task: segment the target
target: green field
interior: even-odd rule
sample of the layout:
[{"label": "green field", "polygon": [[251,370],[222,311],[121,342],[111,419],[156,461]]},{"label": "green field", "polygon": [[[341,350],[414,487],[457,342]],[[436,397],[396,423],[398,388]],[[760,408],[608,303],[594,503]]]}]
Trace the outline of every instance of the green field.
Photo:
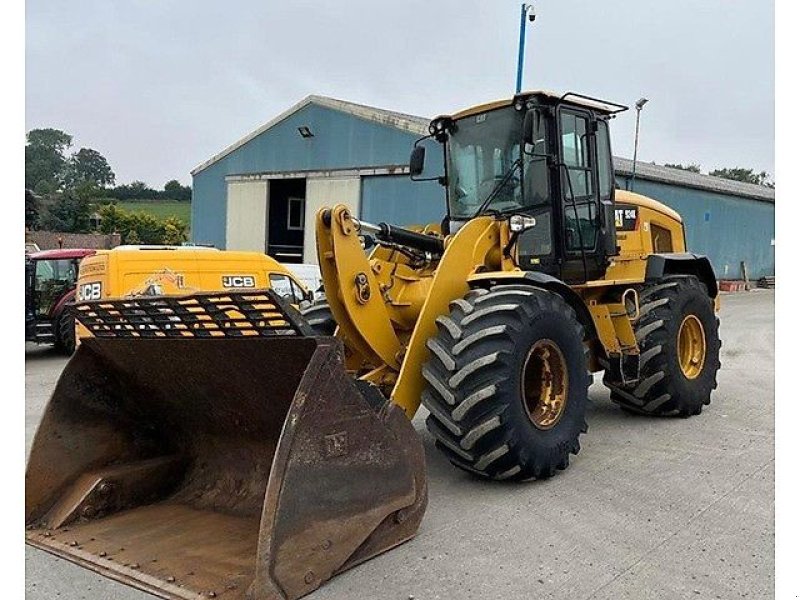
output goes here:
[{"label": "green field", "polygon": [[152,214],[158,218],[163,219],[172,216],[176,216],[188,224],[190,224],[190,220],[191,202],[186,202],[172,201],[168,200],[162,201],[121,200],[117,202],[117,205],[127,211],[140,211]]}]

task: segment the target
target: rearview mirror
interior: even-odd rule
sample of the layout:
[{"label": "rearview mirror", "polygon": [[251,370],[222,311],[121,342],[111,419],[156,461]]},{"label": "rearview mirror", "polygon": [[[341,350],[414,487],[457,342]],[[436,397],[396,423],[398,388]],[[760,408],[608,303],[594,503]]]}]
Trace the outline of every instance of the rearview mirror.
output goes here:
[{"label": "rearview mirror", "polygon": [[534,130],[534,122],[535,110],[529,110],[525,115],[523,123],[523,128],[522,137],[524,145],[534,145],[535,141]]},{"label": "rearview mirror", "polygon": [[421,145],[418,145],[413,148],[410,158],[409,165],[409,171],[411,176],[418,176],[423,172],[425,160],[425,147]]}]

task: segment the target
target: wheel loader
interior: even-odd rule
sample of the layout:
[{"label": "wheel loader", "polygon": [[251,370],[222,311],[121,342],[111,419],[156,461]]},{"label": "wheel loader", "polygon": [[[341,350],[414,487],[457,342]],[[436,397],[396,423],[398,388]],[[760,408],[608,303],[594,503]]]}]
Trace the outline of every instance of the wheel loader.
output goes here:
[{"label": "wheel loader", "polygon": [[[573,93],[532,92],[432,120],[429,135],[414,147],[409,169],[414,179],[438,178],[447,191],[447,215],[442,222],[412,229],[362,222],[344,205],[325,208],[316,215],[317,250],[328,305],[314,310],[316,328],[270,289],[85,302],[76,305],[77,319],[92,332],[65,368],[36,433],[26,475],[27,542],[113,578],[169,599],[210,597],[257,600],[301,597],[337,574],[415,536],[427,504],[424,450],[410,422],[422,403],[428,411],[426,425],[444,456],[459,468],[481,478],[524,481],[554,476],[579,450],[592,374],[601,372],[615,402],[628,411],[660,416],[698,414],[709,402],[719,364],[716,280],[709,259],[687,252],[681,216],[656,201],[615,187],[608,122],[626,107]],[[439,143],[445,156],[445,173],[425,173],[425,147]]]}]

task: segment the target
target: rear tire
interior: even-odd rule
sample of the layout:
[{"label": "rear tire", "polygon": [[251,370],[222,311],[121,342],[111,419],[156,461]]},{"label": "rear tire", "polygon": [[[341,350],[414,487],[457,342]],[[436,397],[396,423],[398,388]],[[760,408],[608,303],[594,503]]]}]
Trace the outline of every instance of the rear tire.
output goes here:
[{"label": "rear tire", "polygon": [[579,453],[579,436],[586,431],[585,410],[591,377],[588,370],[587,349],[583,342],[584,332],[571,307],[557,294],[527,285],[502,285],[470,291],[465,298],[450,303],[450,315],[437,318],[438,333],[427,341],[431,354],[422,371],[427,383],[421,401],[430,412],[426,424],[438,447],[454,465],[485,478],[519,480],[547,478],[569,465],[569,455]]},{"label": "rear tire", "polygon": [[55,327],[56,349],[66,355],[72,355],[76,348],[75,325],[75,320],[68,309],[63,310],[56,323]]},{"label": "rear tire", "polygon": [[[636,383],[626,385],[604,379],[606,386],[610,388],[612,401],[632,412],[651,415],[671,415],[685,417],[700,414],[704,405],[710,404],[712,391],[717,387],[716,375],[720,366],[719,355],[721,344],[718,333],[719,321],[714,312],[713,303],[705,286],[694,276],[669,277],[647,287],[640,294],[640,317],[633,326],[640,349],[640,378]],[[687,328],[696,332],[694,346],[691,335],[686,335]]]},{"label": "rear tire", "polygon": [[328,336],[333,336],[337,326],[329,306],[328,302],[318,302],[300,311],[301,314],[312,328],[317,335]]}]

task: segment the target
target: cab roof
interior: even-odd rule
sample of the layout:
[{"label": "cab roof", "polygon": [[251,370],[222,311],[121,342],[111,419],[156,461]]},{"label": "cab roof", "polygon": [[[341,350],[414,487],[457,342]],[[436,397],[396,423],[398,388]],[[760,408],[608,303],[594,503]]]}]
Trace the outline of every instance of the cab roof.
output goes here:
[{"label": "cab roof", "polygon": [[96,253],[99,257],[106,256],[127,262],[143,260],[156,261],[164,261],[165,266],[169,266],[169,262],[189,259],[209,263],[224,263],[239,262],[243,264],[257,262],[267,265],[270,270],[285,272],[289,269],[274,258],[261,252],[254,251],[222,250],[213,247],[189,245],[185,246],[122,245],[108,250],[101,250]]},{"label": "cab roof", "polygon": [[45,250],[31,253],[27,256],[32,260],[46,260],[67,259],[82,258],[96,253],[96,249],[74,248],[63,248],[59,249],[55,249]]},{"label": "cab roof", "polygon": [[536,99],[548,104],[553,104],[562,102],[583,107],[605,115],[613,115],[625,111],[629,107],[613,102],[599,99],[573,92],[561,94],[545,90],[534,90],[520,93],[512,97],[481,104],[464,109],[448,116],[453,119],[458,119],[500,108],[514,104],[517,100],[524,101],[531,99]]}]

